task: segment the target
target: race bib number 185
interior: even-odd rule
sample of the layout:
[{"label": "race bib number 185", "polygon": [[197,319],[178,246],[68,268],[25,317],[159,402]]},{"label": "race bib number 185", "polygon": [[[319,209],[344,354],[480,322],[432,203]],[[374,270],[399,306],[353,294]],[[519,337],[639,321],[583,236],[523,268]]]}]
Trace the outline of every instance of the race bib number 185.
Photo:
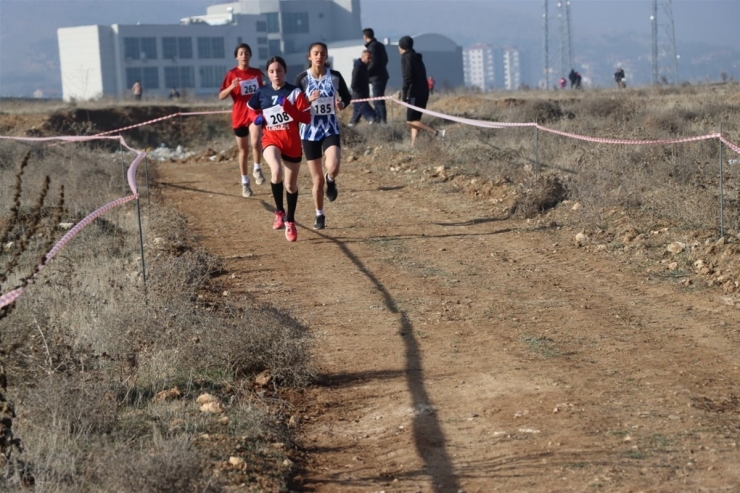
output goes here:
[{"label": "race bib number 185", "polygon": [[330,115],[335,114],[334,104],[335,104],[333,97],[321,97],[312,102],[311,107],[311,112],[312,116],[321,115]]}]

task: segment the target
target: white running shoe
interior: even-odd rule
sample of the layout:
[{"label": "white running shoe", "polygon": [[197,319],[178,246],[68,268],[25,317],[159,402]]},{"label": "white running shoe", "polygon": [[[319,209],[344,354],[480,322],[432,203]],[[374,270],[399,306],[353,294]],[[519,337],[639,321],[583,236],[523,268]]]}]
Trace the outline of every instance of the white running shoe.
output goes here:
[{"label": "white running shoe", "polygon": [[445,128],[437,131],[437,135],[435,135],[439,138],[445,138],[446,132]]},{"label": "white running shoe", "polygon": [[264,176],[261,168],[258,168],[253,171],[253,175],[255,179],[256,184],[259,185],[263,184],[265,182],[265,178]]},{"label": "white running shoe", "polygon": [[242,186],[242,196],[246,198],[248,198],[253,196],[253,192],[248,183],[243,183]]}]

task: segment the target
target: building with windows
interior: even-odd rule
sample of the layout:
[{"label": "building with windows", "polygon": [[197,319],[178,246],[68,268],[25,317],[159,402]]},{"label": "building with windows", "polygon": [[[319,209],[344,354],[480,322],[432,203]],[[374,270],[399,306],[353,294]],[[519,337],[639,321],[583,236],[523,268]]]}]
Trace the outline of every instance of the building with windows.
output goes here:
[{"label": "building with windows", "polygon": [[318,40],[326,43],[361,38],[361,29],[359,0],[314,0],[307,2],[284,0],[242,0],[208,7],[206,15],[183,18],[179,24],[165,25],[138,25],[84,26],[58,29],[58,37],[64,101],[97,99],[108,96],[120,99],[128,96],[135,81],[140,81],[143,87],[143,97],[166,97],[174,86],[184,95],[206,96],[216,94],[227,71],[235,65],[234,47],[241,42],[249,43],[253,53],[251,65],[263,69],[267,58],[276,55],[284,57],[288,65],[288,81],[306,67],[307,45]]},{"label": "building with windows", "polygon": [[[433,76],[436,82],[436,91],[442,91],[463,86],[465,82],[463,68],[462,47],[446,36],[433,33],[427,33],[411,36],[414,40],[414,50],[422,55],[427,74]],[[365,47],[361,40],[329,43],[329,60],[333,69],[340,71],[349,86],[350,83],[354,60],[360,58],[361,54]],[[398,50],[398,39],[378,38],[385,46],[388,57],[387,69],[389,73],[389,79],[385,95],[390,95],[396,90],[401,89],[402,85],[400,54]]]},{"label": "building with windows", "polygon": [[524,85],[525,75],[524,65],[522,62],[523,52],[515,48],[503,48],[480,44],[463,49],[462,53],[465,82],[466,87],[476,88],[484,92],[497,89],[512,90],[520,89]]}]

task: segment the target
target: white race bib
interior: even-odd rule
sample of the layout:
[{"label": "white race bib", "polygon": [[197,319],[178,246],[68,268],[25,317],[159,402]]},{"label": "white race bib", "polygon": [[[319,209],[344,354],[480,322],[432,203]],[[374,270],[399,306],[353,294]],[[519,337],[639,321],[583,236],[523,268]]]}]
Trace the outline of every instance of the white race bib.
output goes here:
[{"label": "white race bib", "polygon": [[277,105],[263,110],[263,114],[267,128],[279,126],[292,122],[293,120],[290,115],[287,114],[282,106]]},{"label": "white race bib", "polygon": [[254,94],[259,89],[259,85],[257,79],[253,78],[252,79],[240,80],[239,83],[241,91],[241,95],[245,96]]},{"label": "white race bib", "polygon": [[335,102],[333,97],[320,97],[311,103],[311,116],[322,115],[331,115],[335,114]]}]

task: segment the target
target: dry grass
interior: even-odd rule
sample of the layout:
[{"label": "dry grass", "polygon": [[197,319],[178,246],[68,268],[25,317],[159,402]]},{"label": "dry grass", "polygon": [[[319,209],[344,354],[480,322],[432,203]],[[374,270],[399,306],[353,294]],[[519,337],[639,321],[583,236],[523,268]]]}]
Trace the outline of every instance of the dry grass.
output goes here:
[{"label": "dry grass", "polygon": [[[183,218],[155,201],[144,219],[148,284],[143,287],[135,208],[129,204],[110,212],[85,229],[43,271],[1,323],[3,360],[9,383],[8,398],[16,403],[15,434],[23,440],[25,450],[19,455],[39,491],[218,491],[237,480],[273,490],[285,487],[288,471],[279,467],[286,453],[260,444],[291,441],[282,422],[283,405],[267,406],[248,384],[256,373],[270,369],[276,385],[264,396],[275,400],[277,387],[305,385],[313,379],[311,338],[308,329],[286,314],[270,308],[212,302],[213,276],[222,268],[219,259],[191,247]],[[71,146],[34,146],[1,142],[0,147],[0,183],[12,184],[17,165],[31,151],[23,178],[19,217],[4,216],[0,225],[9,226],[9,239],[18,245],[36,216],[40,226],[17,256],[16,245],[0,251],[0,266],[18,258],[2,287],[3,293],[19,283],[34,267],[52,235],[56,240],[65,233],[55,225],[60,222],[76,222],[94,209],[122,195],[119,155],[100,149]],[[52,203],[58,186],[64,184],[67,198],[62,216],[55,216],[50,205],[37,206],[38,195],[27,191],[39,188],[47,174],[52,180],[46,203]],[[255,467],[244,478],[239,471],[216,472],[213,464],[222,464],[236,451]],[[195,399],[207,390],[224,404],[224,415],[201,414]],[[21,467],[6,464],[3,486],[13,488],[22,484]],[[173,401],[155,402],[156,393],[176,386],[181,394]],[[0,194],[0,210],[10,211],[14,193]],[[214,442],[201,436],[226,436]]]}]

